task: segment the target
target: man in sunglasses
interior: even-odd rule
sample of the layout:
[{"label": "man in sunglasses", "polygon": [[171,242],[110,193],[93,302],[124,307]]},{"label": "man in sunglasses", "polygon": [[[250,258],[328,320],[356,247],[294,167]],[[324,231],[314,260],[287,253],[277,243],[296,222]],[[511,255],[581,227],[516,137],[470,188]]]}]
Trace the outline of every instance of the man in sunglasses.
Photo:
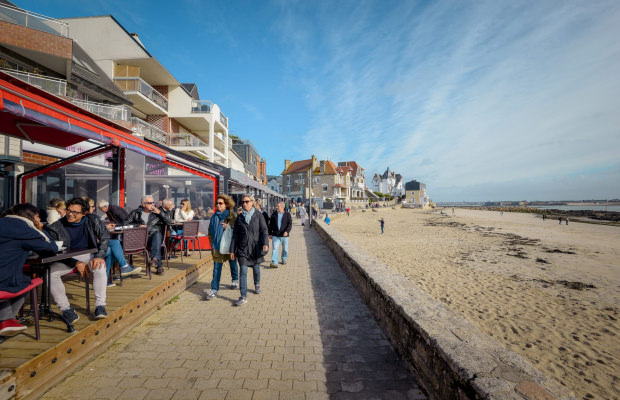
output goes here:
[{"label": "man in sunglasses", "polygon": [[164,228],[173,224],[172,219],[165,213],[155,206],[155,202],[152,196],[147,195],[142,197],[142,202],[141,206],[131,212],[125,222],[127,224],[146,226],[148,229],[148,245],[151,258],[150,266],[151,270],[156,270],[156,275],[161,275],[165,272],[162,265],[161,252],[161,246],[163,239]]},{"label": "man in sunglasses", "polygon": [[82,276],[92,276],[95,295],[95,318],[99,319],[107,317],[107,313],[105,309],[106,299],[107,276],[105,258],[109,243],[109,234],[101,219],[95,214],[90,212],[90,206],[88,202],[79,198],[74,198],[66,203],[66,216],[45,228],[54,240],[61,241],[71,249],[91,248],[98,249],[94,255],[89,254],[50,264],[50,290],[53,297],[64,317],[71,324],[79,319],[78,314],[71,307],[61,278],[76,268]]}]

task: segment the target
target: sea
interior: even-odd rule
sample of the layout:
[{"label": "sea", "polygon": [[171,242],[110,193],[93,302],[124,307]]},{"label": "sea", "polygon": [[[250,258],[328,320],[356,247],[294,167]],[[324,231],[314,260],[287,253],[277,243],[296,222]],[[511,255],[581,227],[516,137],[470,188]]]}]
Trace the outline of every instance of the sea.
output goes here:
[{"label": "sea", "polygon": [[550,209],[554,209],[566,211],[577,210],[607,211],[620,212],[620,205],[558,205],[556,206],[532,206],[530,207],[546,210]]}]

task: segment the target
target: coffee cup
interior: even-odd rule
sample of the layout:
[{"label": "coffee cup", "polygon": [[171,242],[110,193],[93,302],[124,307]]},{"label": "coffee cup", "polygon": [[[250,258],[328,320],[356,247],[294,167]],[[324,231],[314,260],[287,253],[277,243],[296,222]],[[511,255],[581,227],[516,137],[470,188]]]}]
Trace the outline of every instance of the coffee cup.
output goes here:
[{"label": "coffee cup", "polygon": [[55,241],[56,244],[59,250],[60,249],[63,247],[63,243],[65,242],[62,241]]}]

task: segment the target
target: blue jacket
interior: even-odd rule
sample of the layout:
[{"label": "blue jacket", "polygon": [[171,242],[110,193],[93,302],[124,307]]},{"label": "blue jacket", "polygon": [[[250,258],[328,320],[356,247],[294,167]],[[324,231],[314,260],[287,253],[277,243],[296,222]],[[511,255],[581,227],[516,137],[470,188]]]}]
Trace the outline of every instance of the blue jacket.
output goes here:
[{"label": "blue jacket", "polygon": [[20,291],[27,287],[31,282],[30,276],[23,273],[23,267],[28,255],[29,251],[41,252],[48,251],[54,253],[58,251],[57,247],[54,241],[47,241],[41,236],[41,232],[29,226],[26,222],[16,218],[5,217],[0,219],[0,253],[2,256],[0,259],[0,291],[5,291],[15,293]]}]

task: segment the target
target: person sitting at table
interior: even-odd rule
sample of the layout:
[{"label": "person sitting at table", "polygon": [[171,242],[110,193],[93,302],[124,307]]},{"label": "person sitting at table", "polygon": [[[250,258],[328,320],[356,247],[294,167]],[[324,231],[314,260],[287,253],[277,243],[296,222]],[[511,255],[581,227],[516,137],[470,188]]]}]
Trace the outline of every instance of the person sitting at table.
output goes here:
[{"label": "person sitting at table", "polygon": [[51,224],[55,222],[66,215],[66,205],[63,199],[59,198],[52,198],[48,204],[46,209],[47,213],[46,223]]},{"label": "person sitting at table", "polygon": [[[39,209],[30,204],[18,204],[5,211],[0,219],[0,261],[0,291],[17,293],[29,286],[31,282],[31,277],[23,272],[23,267],[28,255],[29,251],[41,252],[46,251],[56,253],[58,249],[57,245],[42,230],[42,225],[39,215]],[[25,301],[27,293],[0,303],[0,335],[13,334],[28,329],[14,319]]]},{"label": "person sitting at table", "polygon": [[163,238],[164,226],[173,224],[173,220],[169,218],[167,213],[162,213],[160,209],[155,207],[155,203],[152,196],[147,195],[142,197],[142,202],[141,206],[131,212],[125,222],[125,224],[136,224],[148,227],[148,241],[147,245],[151,254],[150,269],[156,269],[156,275],[162,275],[164,271],[161,258],[161,246]]},{"label": "person sitting at table", "polygon": [[[182,224],[183,222],[190,221],[194,220],[194,212],[191,207],[191,203],[189,199],[181,199],[181,207],[176,209],[174,216],[174,222],[178,224]],[[171,234],[179,236],[182,235],[183,231],[182,227],[175,229],[173,232],[171,229]],[[178,242],[174,241],[172,243],[172,249],[176,246]],[[185,248],[187,249],[187,240],[185,240],[184,243]]]},{"label": "person sitting at table", "polygon": [[57,305],[67,322],[72,323],[79,319],[79,315],[70,306],[63,283],[61,278],[76,268],[81,275],[87,277],[92,274],[95,297],[95,319],[107,318],[106,306],[106,293],[107,275],[105,267],[105,257],[109,243],[109,234],[101,219],[95,213],[89,213],[90,207],[88,202],[80,198],[75,198],[67,201],[67,211],[66,216],[45,228],[52,238],[57,241],[61,240],[72,249],[95,248],[96,253],[83,255],[50,264],[50,291]]},{"label": "person sitting at table", "polygon": [[121,207],[109,204],[107,200],[102,200],[97,203],[98,208],[105,213],[109,222],[106,227],[110,233],[110,240],[106,256],[107,287],[111,287],[115,286],[112,279],[111,269],[115,261],[117,261],[120,267],[120,272],[123,277],[136,274],[140,272],[142,268],[140,267],[134,267],[129,264],[124,256],[122,245],[118,234],[112,232],[116,225],[122,225],[124,220],[128,217],[128,213]]},{"label": "person sitting at table", "polygon": [[95,200],[86,196],[84,196],[80,198],[82,199],[88,203],[88,210],[87,214],[96,214],[96,211]]}]

